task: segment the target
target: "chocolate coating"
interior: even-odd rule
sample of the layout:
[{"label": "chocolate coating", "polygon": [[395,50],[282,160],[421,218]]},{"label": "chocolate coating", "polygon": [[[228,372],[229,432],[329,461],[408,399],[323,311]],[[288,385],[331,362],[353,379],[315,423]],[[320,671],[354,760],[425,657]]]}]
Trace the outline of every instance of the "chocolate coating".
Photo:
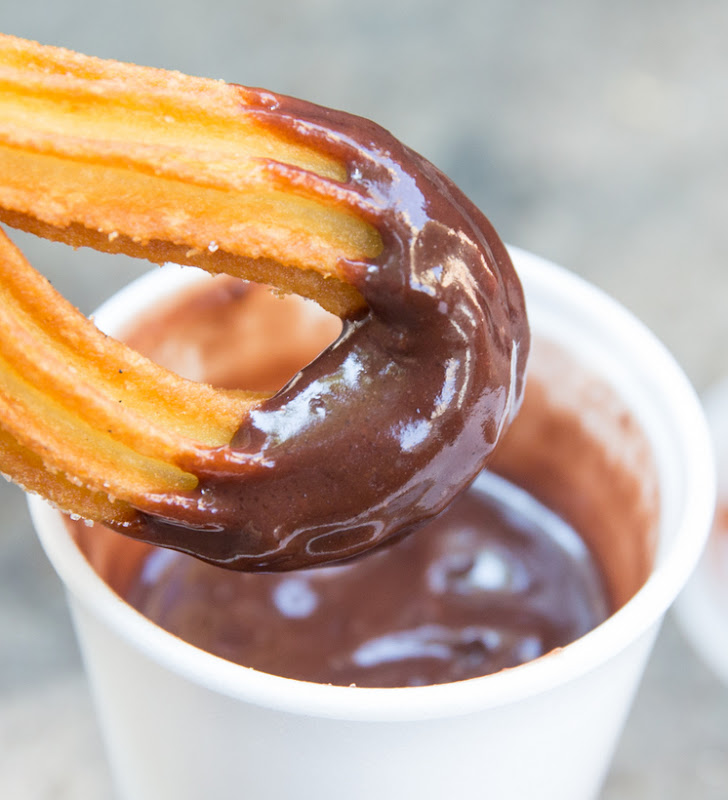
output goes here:
[{"label": "chocolate coating", "polygon": [[604,620],[609,612],[604,582],[585,545],[573,529],[521,489],[492,474],[482,473],[471,487],[431,524],[385,550],[345,564],[285,574],[243,574],[230,572],[168,550],[152,549],[124,594],[132,605],[165,629],[210,652],[237,663],[281,676],[322,683],[385,687],[427,685],[467,679],[521,664],[571,642]]},{"label": "chocolate coating", "polygon": [[[150,496],[141,524],[124,532],[238,570],[287,570],[347,558],[373,548],[420,525],[441,511],[481,470],[520,403],[529,339],[522,291],[505,248],[484,216],[441,172],[375,124],[359,118],[267,93],[241,89],[263,122],[312,143],[350,165],[350,184],[327,183],[332,200],[342,197],[379,229],[385,246],[378,262],[342,264],[347,279],[362,293],[368,308],[362,317],[345,320],[341,336],[281,390],[243,420],[231,445],[211,452],[203,461],[179,465],[199,476],[199,486],[186,497]],[[287,179],[286,167],[271,162],[267,167]],[[306,175],[296,177],[305,189]]]}]

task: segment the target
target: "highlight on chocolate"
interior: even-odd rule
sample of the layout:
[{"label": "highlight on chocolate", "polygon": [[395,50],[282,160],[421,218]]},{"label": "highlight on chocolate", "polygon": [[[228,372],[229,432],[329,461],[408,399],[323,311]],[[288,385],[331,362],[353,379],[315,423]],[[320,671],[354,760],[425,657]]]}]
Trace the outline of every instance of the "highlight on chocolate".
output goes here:
[{"label": "highlight on chocolate", "polygon": [[437,514],[479,473],[520,405],[529,340],[522,290],[505,248],[484,215],[435,167],[371,121],[266,91],[96,58],[0,35],[0,221],[46,238],[163,263],[174,262],[261,283],[314,300],[343,320],[341,336],[276,394],[222,389],[183,379],[104,334],[54,290],[0,231],[0,470],[28,490],[45,496],[62,510],[234,569],[291,569],[355,555],[412,530]]}]

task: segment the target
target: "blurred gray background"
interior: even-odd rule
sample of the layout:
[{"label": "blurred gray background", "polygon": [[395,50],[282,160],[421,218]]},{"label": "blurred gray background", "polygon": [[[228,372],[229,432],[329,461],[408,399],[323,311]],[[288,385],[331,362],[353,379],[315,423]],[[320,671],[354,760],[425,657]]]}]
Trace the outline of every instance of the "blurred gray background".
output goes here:
[{"label": "blurred gray background", "polygon": [[[123,2],[0,0],[0,31],[90,53],[268,88],[371,117],[432,160],[460,184],[483,209],[506,240],[565,265],[608,291],[641,317],[669,347],[700,391],[728,371],[728,269],[728,227],[725,222],[728,181],[728,3],[712,0],[577,1],[495,0],[369,0],[365,2],[245,0],[127,0]],[[108,798],[112,790],[60,586],[32,534],[21,492],[3,484],[0,499],[0,798],[27,800]],[[728,797],[728,691],[696,660],[673,623],[667,620],[603,791],[603,800],[715,800]],[[121,258],[105,258],[12,234],[31,261],[85,312],[149,266]]]}]

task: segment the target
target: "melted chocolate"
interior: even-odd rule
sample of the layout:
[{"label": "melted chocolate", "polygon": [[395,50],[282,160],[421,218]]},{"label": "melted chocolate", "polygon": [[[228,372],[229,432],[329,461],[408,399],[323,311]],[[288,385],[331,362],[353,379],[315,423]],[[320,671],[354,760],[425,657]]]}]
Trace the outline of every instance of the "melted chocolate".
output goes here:
[{"label": "melted chocolate", "polygon": [[[287,570],[350,557],[388,541],[434,517],[479,473],[519,405],[529,341],[522,290],[505,249],[485,217],[442,173],[372,122],[298,101],[240,88],[260,120],[323,149],[351,166],[349,184],[329,182],[327,190],[333,199],[341,197],[380,230],[385,248],[377,263],[344,263],[346,277],[364,296],[368,309],[362,317],[345,320],[340,338],[281,390],[243,420],[232,444],[182,466],[200,478],[199,488],[185,496],[150,496],[140,523],[124,532],[239,570]],[[267,167],[286,178],[286,167],[271,162]],[[306,175],[295,177],[306,189]]]},{"label": "melted chocolate", "polygon": [[[647,442],[618,399],[559,348],[540,339],[535,346],[522,410],[491,463],[509,481],[484,472],[446,511],[415,534],[377,552],[343,564],[283,574],[250,574],[223,570],[182,554],[156,548],[106,529],[73,523],[73,535],[91,564],[111,588],[163,627],[218,656],[272,673],[312,681],[369,686],[417,685],[464,679],[518,664],[565,645],[588,631],[629,599],[643,583],[651,565],[659,503],[650,488],[655,472]],[[137,319],[126,337],[136,349],[191,378],[274,391],[337,334],[339,321],[299,297],[275,298],[265,288],[218,277],[172,298],[150,317]]]},{"label": "melted chocolate", "polygon": [[231,661],[281,676],[322,683],[386,687],[425,685],[463,680],[521,664],[571,642],[601,622],[609,613],[603,581],[577,532],[526,493],[492,474],[484,473],[441,516],[419,532],[381,551],[346,564],[284,574],[243,574],[221,569],[169,550],[152,549],[125,595],[129,602],[157,624],[189,642]]}]

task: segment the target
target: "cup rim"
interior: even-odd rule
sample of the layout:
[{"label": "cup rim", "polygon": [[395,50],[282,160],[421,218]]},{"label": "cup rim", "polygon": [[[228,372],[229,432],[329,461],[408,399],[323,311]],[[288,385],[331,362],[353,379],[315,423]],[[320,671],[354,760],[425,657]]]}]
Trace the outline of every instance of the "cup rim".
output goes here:
[{"label": "cup rim", "polygon": [[[189,681],[236,700],[291,713],[356,721],[400,721],[457,716],[508,704],[551,690],[591,671],[625,649],[660,621],[696,565],[709,533],[715,498],[715,477],[710,438],[700,402],[684,373],[657,338],[633,315],[599,289],[565,269],[516,247],[508,248],[524,285],[528,305],[535,297],[549,297],[549,314],[559,314],[566,306],[600,337],[607,336],[612,346],[641,385],[660,406],[660,413],[670,421],[679,462],[683,500],[668,553],[664,552],[644,585],[625,605],[592,631],[565,647],[517,667],[459,682],[423,687],[379,688],[345,687],[311,683],[270,675],[226,661],[202,650],[161,629],[118,597],[91,567],[70,536],[58,512],[36,495],[28,498],[31,515],[43,547],[70,594],[101,621],[148,658]],[[135,309],[150,307],[170,290],[169,266],[147,273],[110,298],[94,315],[101,328],[117,327],[132,297]],[[170,267],[180,274],[172,276],[178,288],[208,277],[198,270]]]}]

